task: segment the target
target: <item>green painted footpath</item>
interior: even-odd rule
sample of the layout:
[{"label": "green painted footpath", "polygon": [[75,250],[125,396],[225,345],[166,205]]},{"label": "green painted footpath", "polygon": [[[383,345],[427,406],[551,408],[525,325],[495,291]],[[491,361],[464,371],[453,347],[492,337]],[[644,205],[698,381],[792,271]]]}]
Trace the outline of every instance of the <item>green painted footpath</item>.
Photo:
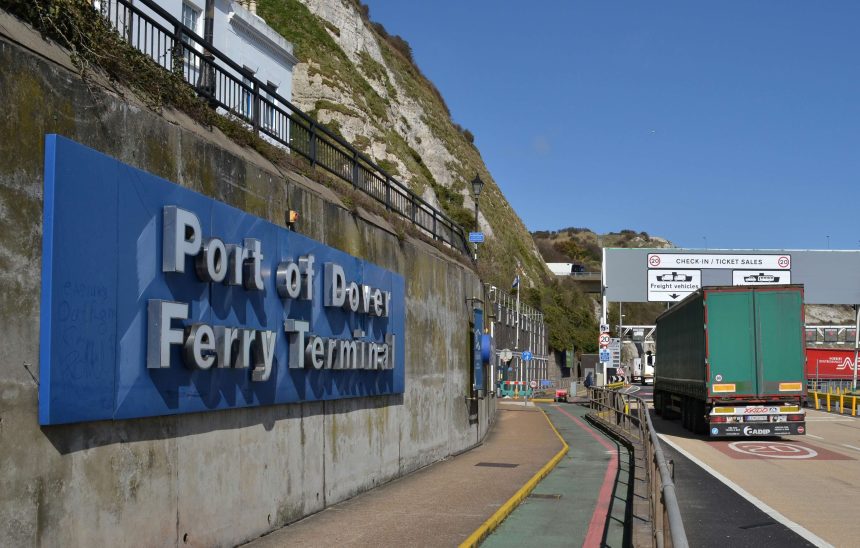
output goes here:
[{"label": "green painted footpath", "polygon": [[583,416],[590,410],[580,405],[558,404],[540,404],[553,424],[571,448],[553,470],[481,545],[488,547],[557,546],[618,547],[631,545],[630,528],[625,525],[629,502],[633,497],[631,483],[632,458],[627,448],[588,424]]}]

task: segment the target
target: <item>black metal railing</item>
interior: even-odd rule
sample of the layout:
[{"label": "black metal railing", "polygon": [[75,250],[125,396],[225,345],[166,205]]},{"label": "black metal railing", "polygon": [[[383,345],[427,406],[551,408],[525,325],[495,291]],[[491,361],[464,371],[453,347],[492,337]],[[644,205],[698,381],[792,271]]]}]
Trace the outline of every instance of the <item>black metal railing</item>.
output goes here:
[{"label": "black metal railing", "polygon": [[296,107],[248,70],[232,60],[151,0],[93,0],[93,6],[129,44],[145,54],[162,67],[179,75],[214,107],[241,120],[260,136],[283,146],[370,196],[387,209],[404,217],[434,238],[471,257],[465,232],[462,227],[393,177],[346,141]]}]

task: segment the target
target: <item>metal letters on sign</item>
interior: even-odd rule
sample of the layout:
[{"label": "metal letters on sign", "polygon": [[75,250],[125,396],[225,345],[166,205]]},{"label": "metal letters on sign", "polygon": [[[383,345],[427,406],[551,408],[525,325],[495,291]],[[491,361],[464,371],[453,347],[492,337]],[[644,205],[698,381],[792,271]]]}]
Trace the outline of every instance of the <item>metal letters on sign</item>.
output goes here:
[{"label": "metal letters on sign", "polygon": [[523,361],[530,361],[534,358],[533,357],[532,353],[529,351],[523,351],[521,356]]},{"label": "metal letters on sign", "polygon": [[474,243],[482,243],[485,241],[484,234],[481,232],[470,232],[469,235],[469,242]]},{"label": "metal letters on sign", "polygon": [[62,137],[51,135],[46,138],[40,336],[39,421],[44,424],[133,418],[275,404],[402,393],[404,389],[405,286],[403,277],[235,208],[139,170]]},{"label": "metal letters on sign", "polygon": [[599,337],[598,342],[600,346],[605,347],[609,345],[611,341],[610,335],[606,333],[602,333]]},{"label": "metal letters on sign", "polygon": [[648,302],[678,302],[701,287],[701,270],[669,270],[655,269],[647,271],[648,289]]},{"label": "metal letters on sign", "polygon": [[732,285],[736,286],[759,285],[782,285],[791,283],[791,271],[753,270],[736,270],[732,272]]}]

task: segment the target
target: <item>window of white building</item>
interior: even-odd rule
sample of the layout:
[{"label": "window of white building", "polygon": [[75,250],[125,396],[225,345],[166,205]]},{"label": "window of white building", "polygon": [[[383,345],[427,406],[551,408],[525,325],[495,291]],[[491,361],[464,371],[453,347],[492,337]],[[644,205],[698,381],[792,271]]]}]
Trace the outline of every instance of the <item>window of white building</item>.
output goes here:
[{"label": "window of white building", "polygon": [[[182,7],[182,21],[183,25],[199,35],[200,33],[199,26],[201,11],[200,9],[186,2],[183,2]],[[191,43],[189,37],[183,37],[186,43]]]},{"label": "window of white building", "polygon": [[[181,20],[184,26],[198,35],[201,34],[201,16],[202,10],[194,5],[187,2],[182,2],[182,15]],[[200,51],[201,47],[188,36],[183,35],[182,40],[188,47],[184,55],[184,62],[189,66],[190,72],[188,76],[191,79],[196,78],[197,74],[195,70],[200,67],[200,56],[196,54],[189,52],[188,49],[192,49],[196,51]]]}]

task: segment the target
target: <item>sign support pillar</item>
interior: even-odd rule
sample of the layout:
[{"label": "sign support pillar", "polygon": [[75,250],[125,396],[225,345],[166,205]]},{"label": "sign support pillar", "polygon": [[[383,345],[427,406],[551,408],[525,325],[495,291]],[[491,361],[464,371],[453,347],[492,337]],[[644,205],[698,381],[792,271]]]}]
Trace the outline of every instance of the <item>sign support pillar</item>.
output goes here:
[{"label": "sign support pillar", "polygon": [[852,376],[852,391],[857,392],[858,370],[858,352],[860,349],[860,305],[854,305],[856,318],[855,325],[855,333],[854,364]]}]

